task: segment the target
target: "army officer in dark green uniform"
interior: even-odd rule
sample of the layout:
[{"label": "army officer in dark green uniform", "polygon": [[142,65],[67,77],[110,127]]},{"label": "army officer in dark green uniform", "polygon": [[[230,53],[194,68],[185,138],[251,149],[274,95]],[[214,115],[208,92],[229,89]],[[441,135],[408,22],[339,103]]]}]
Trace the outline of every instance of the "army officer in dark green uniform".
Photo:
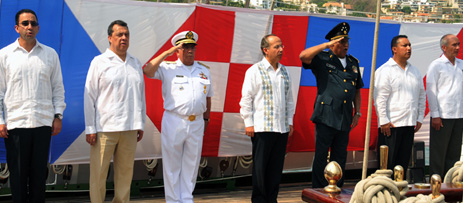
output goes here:
[{"label": "army officer in dark green uniform", "polygon": [[[311,119],[315,124],[315,136],[316,140],[315,155],[312,168],[312,188],[319,188],[325,187],[329,184],[324,177],[324,169],[327,164],[327,158],[329,149],[331,148],[330,161],[337,161],[344,171],[345,167],[350,130],[356,126],[361,115],[360,110],[360,105],[361,101],[360,90],[364,85],[360,73],[358,60],[352,56],[347,54],[349,46],[349,38],[348,34],[350,27],[348,23],[342,22],[333,28],[325,37],[329,42],[323,43],[309,48],[301,52],[300,57],[304,69],[311,69],[316,78],[317,84],[317,94],[313,114]],[[343,178],[337,183],[340,188],[343,184]]]}]

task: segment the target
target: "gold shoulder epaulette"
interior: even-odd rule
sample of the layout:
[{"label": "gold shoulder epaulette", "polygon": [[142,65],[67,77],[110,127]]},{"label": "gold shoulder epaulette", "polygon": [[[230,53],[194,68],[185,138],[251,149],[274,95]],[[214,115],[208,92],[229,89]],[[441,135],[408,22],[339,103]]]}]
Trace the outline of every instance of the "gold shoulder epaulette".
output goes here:
[{"label": "gold shoulder epaulette", "polygon": [[170,64],[176,64],[176,61],[164,61],[165,63]]},{"label": "gold shoulder epaulette", "polygon": [[355,57],[351,55],[349,55],[351,58],[357,61],[358,64],[359,62],[359,60]]},{"label": "gold shoulder epaulette", "polygon": [[201,62],[199,62],[197,63],[207,68],[208,69],[210,69],[210,67]]}]

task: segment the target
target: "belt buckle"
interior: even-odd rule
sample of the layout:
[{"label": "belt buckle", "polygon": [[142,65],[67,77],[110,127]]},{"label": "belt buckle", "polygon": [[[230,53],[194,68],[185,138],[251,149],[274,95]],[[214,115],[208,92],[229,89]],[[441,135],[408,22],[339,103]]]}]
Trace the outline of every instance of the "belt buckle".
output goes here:
[{"label": "belt buckle", "polygon": [[188,116],[188,118],[189,121],[193,121],[197,118],[196,117],[195,115],[192,115]]}]

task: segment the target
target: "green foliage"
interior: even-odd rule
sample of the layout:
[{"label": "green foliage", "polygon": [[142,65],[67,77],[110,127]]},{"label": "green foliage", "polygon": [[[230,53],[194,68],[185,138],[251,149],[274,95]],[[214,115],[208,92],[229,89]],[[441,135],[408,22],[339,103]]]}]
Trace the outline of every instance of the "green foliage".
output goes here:
[{"label": "green foliage", "polygon": [[404,12],[406,14],[410,14],[411,12],[411,8],[408,6],[406,6],[402,8],[402,12]]},{"label": "green foliage", "polygon": [[[228,2],[228,6],[233,7],[237,7],[244,8],[245,4],[241,1],[236,2],[234,1],[229,0]],[[221,3],[222,6],[226,6],[225,3],[226,5],[226,1],[222,1],[222,5]]]},{"label": "green foliage", "polygon": [[368,4],[368,2],[366,1],[360,1],[356,2],[353,6],[353,10],[356,11],[364,11]]},{"label": "green foliage", "polygon": [[317,5],[320,9],[322,7],[324,3],[329,2],[326,0],[314,0],[310,2],[316,4],[317,4]]},{"label": "green foliage", "polygon": [[363,17],[367,17],[367,15],[363,13],[353,12],[354,13],[350,14],[350,16]]}]

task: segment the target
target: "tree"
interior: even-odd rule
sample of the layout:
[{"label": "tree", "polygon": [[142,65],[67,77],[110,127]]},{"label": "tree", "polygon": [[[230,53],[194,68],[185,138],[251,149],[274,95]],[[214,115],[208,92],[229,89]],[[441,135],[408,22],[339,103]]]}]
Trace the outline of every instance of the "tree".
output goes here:
[{"label": "tree", "polygon": [[411,8],[408,6],[406,6],[402,8],[402,12],[404,12],[406,14],[410,14],[411,12]]},{"label": "tree", "polygon": [[350,15],[352,16],[361,17],[367,17],[367,15],[363,13],[354,12]]}]

